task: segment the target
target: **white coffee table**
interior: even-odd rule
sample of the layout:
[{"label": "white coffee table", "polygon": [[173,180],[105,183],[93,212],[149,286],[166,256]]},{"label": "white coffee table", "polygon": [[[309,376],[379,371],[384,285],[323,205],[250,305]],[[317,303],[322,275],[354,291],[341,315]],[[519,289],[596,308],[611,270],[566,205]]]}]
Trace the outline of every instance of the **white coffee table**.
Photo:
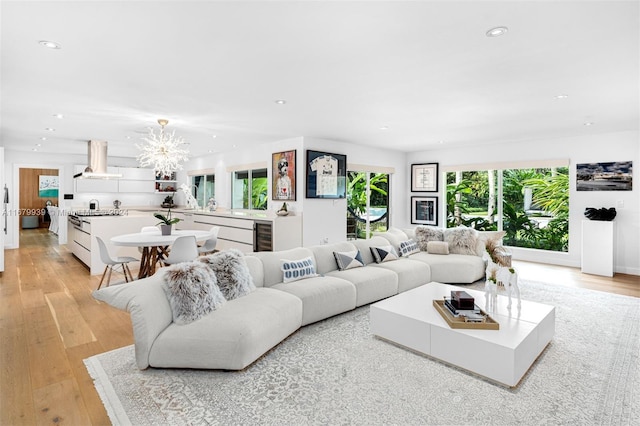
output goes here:
[{"label": "white coffee table", "polygon": [[424,354],[438,359],[511,387],[516,386],[553,337],[555,330],[555,307],[522,300],[521,309],[517,309],[517,300],[513,304],[511,310],[507,309],[508,300],[506,296],[498,296],[497,308],[489,314],[500,324],[500,330],[485,330],[451,329],[432,304],[433,299],[442,300],[443,296],[449,297],[452,290],[463,290],[473,296],[478,306],[485,310],[485,301],[484,292],[433,282],[370,305],[370,327],[372,334]]}]

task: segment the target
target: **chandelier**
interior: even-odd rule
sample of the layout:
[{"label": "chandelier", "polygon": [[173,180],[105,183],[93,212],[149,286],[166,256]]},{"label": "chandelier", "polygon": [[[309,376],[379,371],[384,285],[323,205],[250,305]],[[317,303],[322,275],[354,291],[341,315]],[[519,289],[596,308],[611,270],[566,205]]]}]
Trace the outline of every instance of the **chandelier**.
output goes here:
[{"label": "chandelier", "polygon": [[169,176],[174,172],[182,169],[181,162],[187,161],[189,152],[184,146],[187,145],[183,138],[175,136],[175,131],[170,133],[165,133],[165,127],[169,121],[165,119],[159,119],[157,120],[161,127],[160,131],[157,135],[151,127],[147,136],[141,138],[146,144],[136,144],[136,147],[141,151],[137,158],[141,167],[153,166],[157,174],[164,176]]}]

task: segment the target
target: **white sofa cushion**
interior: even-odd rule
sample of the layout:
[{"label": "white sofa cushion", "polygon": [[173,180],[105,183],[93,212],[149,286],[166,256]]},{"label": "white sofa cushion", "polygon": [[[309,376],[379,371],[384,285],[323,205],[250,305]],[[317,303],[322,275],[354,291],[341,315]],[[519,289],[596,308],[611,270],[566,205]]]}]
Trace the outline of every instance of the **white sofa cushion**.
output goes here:
[{"label": "white sofa cushion", "polygon": [[336,271],[328,272],[325,276],[340,278],[348,281],[354,285],[356,290],[356,298],[355,305],[360,306],[391,296],[397,294],[398,286],[398,276],[393,271],[366,266],[359,268],[341,271]]},{"label": "white sofa cushion", "polygon": [[425,262],[430,266],[431,272],[431,281],[454,284],[457,283],[472,283],[484,277],[485,275],[485,261],[479,256],[462,255],[458,254],[440,255],[430,254],[426,252],[420,252],[410,256],[410,259]]},{"label": "white sofa cushion", "polygon": [[307,248],[296,248],[277,252],[261,252],[253,253],[249,255],[258,258],[262,262],[263,270],[263,284],[266,288],[283,282],[283,272],[281,268],[281,262],[283,259],[292,260],[297,260],[306,258],[313,255],[313,252]]},{"label": "white sofa cushion", "polygon": [[302,301],[303,310],[302,325],[306,325],[356,308],[356,288],[351,282],[335,277],[323,276],[287,283],[280,283],[272,286],[272,288],[294,295]]},{"label": "white sofa cushion", "polygon": [[398,276],[398,287],[397,292],[400,293],[427,283],[431,282],[431,268],[427,263],[407,258],[402,258],[397,261],[371,265],[370,267],[386,269],[395,272]]},{"label": "white sofa cushion", "polygon": [[149,357],[149,366],[161,368],[193,368],[238,370],[243,369],[299,328],[302,322],[302,303],[300,299],[288,293],[268,288],[259,288],[248,295],[229,301],[217,310],[192,323],[181,326],[172,323],[160,334],[152,345]]}]

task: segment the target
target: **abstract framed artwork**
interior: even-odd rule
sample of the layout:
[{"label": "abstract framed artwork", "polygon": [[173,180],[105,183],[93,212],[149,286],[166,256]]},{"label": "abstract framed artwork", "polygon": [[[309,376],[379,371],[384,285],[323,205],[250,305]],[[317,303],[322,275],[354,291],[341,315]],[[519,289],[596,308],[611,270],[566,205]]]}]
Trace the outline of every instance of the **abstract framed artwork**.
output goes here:
[{"label": "abstract framed artwork", "polygon": [[422,164],[411,164],[411,192],[438,192],[438,163],[424,163]]},{"label": "abstract framed artwork", "polygon": [[632,191],[632,161],[622,161],[620,162],[612,162],[590,163],[576,164],[576,191]]},{"label": "abstract framed artwork", "polygon": [[438,222],[438,197],[421,197],[415,196],[411,198],[411,223],[414,224],[430,225],[437,226]]},{"label": "abstract framed artwork", "polygon": [[39,189],[38,196],[42,198],[57,198],[59,189],[59,176],[47,175],[39,175]]},{"label": "abstract framed artwork", "polygon": [[272,199],[283,201],[296,201],[296,150],[272,153]]},{"label": "abstract framed artwork", "polygon": [[306,183],[306,198],[318,198],[333,199],[346,198],[346,166],[347,164],[346,155],[311,150],[307,150]]}]

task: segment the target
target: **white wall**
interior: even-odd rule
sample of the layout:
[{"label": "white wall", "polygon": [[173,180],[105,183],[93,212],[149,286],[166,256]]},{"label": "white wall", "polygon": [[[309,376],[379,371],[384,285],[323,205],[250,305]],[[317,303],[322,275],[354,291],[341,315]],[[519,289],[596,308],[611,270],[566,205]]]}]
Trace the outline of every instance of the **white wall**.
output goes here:
[{"label": "white wall", "polygon": [[[613,207],[617,208],[614,271],[622,273],[640,275],[640,201],[637,172],[635,178],[636,182],[632,191],[576,191],[575,170],[578,163],[633,161],[637,168],[640,163],[639,142],[639,132],[620,132],[568,138],[561,138],[520,143],[481,146],[449,149],[445,148],[411,154],[411,160],[405,167],[414,162],[438,162],[441,168],[448,165],[477,164],[485,162],[500,162],[554,159],[570,159],[570,215],[569,234],[570,241],[568,253],[557,253],[535,250],[513,249],[514,258],[580,267],[581,253],[581,225],[586,207]],[[440,184],[440,200],[444,199],[444,186]],[[438,223],[444,223],[441,210]],[[411,199],[407,198],[405,204],[409,204]],[[624,207],[619,206],[619,202],[623,203]]]},{"label": "white wall", "polygon": [[[322,240],[327,239],[330,243],[346,240],[346,199],[306,199],[306,150],[309,149],[347,155],[347,163],[395,168],[396,172],[391,178],[391,202],[392,207],[390,222],[391,226],[400,226],[408,222],[407,207],[404,202],[404,195],[407,189],[405,164],[406,154],[401,152],[374,148],[358,145],[320,139],[298,137],[258,146],[252,149],[218,154],[193,159],[184,165],[184,171],[178,173],[179,184],[188,181],[187,170],[202,170],[216,168],[216,199],[221,208],[229,208],[231,204],[230,187],[230,175],[226,168],[242,164],[252,164],[261,162],[267,165],[269,183],[272,179],[271,158],[272,153],[296,149],[297,172],[296,170],[297,187],[296,202],[287,202],[290,210],[303,215],[303,246],[318,245]],[[269,210],[278,210],[283,202],[271,200],[271,185],[269,185]],[[180,203],[182,198],[176,198]]]},{"label": "white wall", "polygon": [[[347,155],[347,164],[354,164],[395,168],[395,172],[390,179],[390,226],[402,226],[407,216],[407,204],[403,201],[408,187],[405,184],[407,171],[405,166],[406,160],[406,154],[402,152],[375,148],[359,145],[313,138],[304,138],[304,148],[314,150]],[[346,237],[346,213],[347,203],[346,199],[304,199],[303,238],[303,246],[319,245],[327,237],[329,243],[344,241]],[[304,174],[306,171],[306,158],[301,162],[299,158],[298,162]],[[303,178],[301,191],[304,195],[305,183]]]}]

